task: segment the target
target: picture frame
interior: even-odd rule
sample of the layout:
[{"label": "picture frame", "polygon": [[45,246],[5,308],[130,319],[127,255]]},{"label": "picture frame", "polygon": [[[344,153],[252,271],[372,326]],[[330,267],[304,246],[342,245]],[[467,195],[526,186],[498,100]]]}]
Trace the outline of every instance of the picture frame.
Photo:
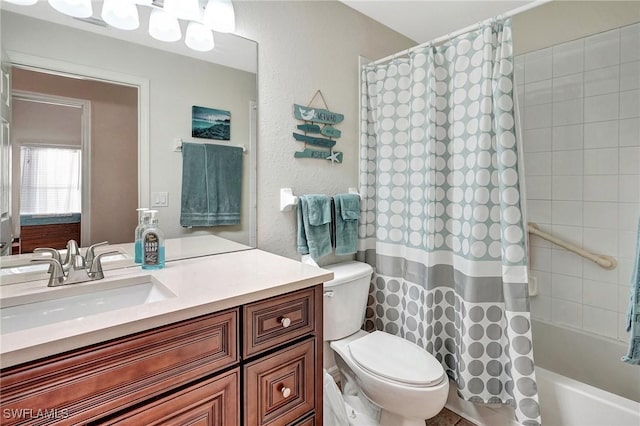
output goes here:
[{"label": "picture frame", "polygon": [[231,115],[229,111],[213,108],[198,106],[194,105],[192,108],[192,137],[197,138],[220,140],[230,140],[231,127]]}]

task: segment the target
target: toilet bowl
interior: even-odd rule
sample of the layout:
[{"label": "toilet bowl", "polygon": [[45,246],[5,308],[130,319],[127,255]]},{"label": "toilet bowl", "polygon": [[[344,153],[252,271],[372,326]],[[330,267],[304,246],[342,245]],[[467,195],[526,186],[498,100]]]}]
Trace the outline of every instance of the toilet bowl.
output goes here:
[{"label": "toilet bowl", "polygon": [[445,405],[449,386],[448,379],[441,364],[424,349],[400,337],[379,331],[368,333],[359,328],[363,324],[372,269],[369,265],[358,262],[346,262],[322,267],[334,272],[334,279],[324,285],[324,340],[329,341],[342,379],[343,389],[356,386],[367,399],[380,408],[380,426],[397,426],[424,425],[424,420],[436,415]]}]

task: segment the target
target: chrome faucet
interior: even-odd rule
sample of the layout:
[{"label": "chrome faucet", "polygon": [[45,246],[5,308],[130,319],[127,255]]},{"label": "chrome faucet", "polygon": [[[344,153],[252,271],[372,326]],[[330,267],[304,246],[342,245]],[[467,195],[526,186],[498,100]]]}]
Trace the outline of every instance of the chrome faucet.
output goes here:
[{"label": "chrome faucet", "polygon": [[81,254],[76,241],[70,240],[67,245],[67,254],[64,262],[61,262],[61,258],[60,254],[57,250],[48,248],[39,248],[34,250],[34,253],[51,253],[51,258],[35,258],[30,260],[33,262],[46,262],[50,264],[48,272],[50,275],[48,286],[52,287],[103,279],[104,275],[101,263],[103,256],[117,254],[117,251],[109,251],[95,255],[95,247],[102,246],[108,244],[108,242],[103,242],[95,244],[89,247],[86,254],[86,258]]}]

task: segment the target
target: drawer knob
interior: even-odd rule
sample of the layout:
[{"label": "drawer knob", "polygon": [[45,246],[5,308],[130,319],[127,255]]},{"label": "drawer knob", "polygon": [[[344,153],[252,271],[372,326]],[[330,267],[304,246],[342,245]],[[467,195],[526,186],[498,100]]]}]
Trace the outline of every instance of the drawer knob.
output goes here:
[{"label": "drawer knob", "polygon": [[283,317],[280,321],[281,325],[282,323],[283,328],[286,328],[290,326],[291,324],[291,319],[287,317]]},{"label": "drawer knob", "polygon": [[285,386],[283,386],[280,391],[282,395],[284,398],[288,398],[291,394],[291,389]]}]

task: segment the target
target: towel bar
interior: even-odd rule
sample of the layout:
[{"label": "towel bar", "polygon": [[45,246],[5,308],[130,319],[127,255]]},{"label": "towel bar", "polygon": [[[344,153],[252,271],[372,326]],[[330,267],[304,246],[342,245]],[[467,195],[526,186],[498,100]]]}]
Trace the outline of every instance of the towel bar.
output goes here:
[{"label": "towel bar", "polygon": [[175,138],[174,141],[173,151],[178,152],[182,152],[182,145],[184,142],[195,143],[208,143],[225,146],[242,148],[244,154],[248,151],[245,145],[235,145],[219,144],[215,144],[217,143],[206,141],[208,142],[191,141],[185,140],[181,138]]},{"label": "towel bar", "polygon": [[[298,201],[298,197],[294,195],[291,188],[280,188],[280,211],[289,211],[293,209],[297,205]],[[347,190],[349,194],[356,194],[360,195],[357,188],[351,187]]]}]

